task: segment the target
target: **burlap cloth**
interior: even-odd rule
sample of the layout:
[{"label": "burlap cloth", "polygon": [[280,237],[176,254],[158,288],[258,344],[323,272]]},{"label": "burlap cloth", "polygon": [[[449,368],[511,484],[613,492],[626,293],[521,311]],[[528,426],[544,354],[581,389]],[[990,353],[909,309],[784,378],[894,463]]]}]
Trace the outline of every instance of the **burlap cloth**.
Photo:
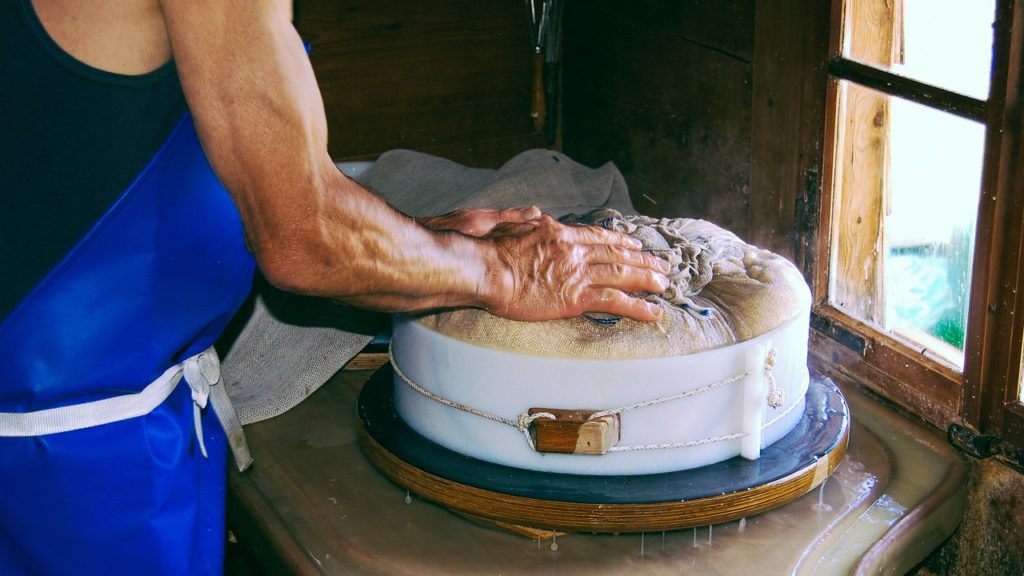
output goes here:
[{"label": "burlap cloth", "polygon": [[437,332],[484,347],[524,354],[565,358],[610,359],[644,359],[684,355],[758,337],[807,311],[810,305],[810,292],[797,268],[785,258],[745,243],[732,233],[704,220],[677,218],[656,219],[637,215],[623,215],[614,210],[602,209],[564,219],[619,231],[641,240],[643,248],[670,262],[669,286],[663,294],[646,298],[661,303],[663,315],[657,322],[639,322],[603,314],[586,314],[581,317],[543,322],[518,322],[501,319],[479,310],[460,310],[424,316],[418,321]]},{"label": "burlap cloth", "polygon": [[[372,340],[376,325],[364,316],[332,303],[286,295],[263,285],[251,306],[251,314],[232,342],[221,364],[225,384],[243,425],[277,416],[304,400]],[[611,163],[592,170],[559,153],[545,150],[532,150],[516,156],[498,170],[470,168],[442,159],[410,151],[398,150],[383,154],[358,180],[385,198],[394,207],[413,216],[439,215],[462,207],[509,208],[533,204],[556,216],[606,206],[628,213],[634,213],[623,177]]]}]

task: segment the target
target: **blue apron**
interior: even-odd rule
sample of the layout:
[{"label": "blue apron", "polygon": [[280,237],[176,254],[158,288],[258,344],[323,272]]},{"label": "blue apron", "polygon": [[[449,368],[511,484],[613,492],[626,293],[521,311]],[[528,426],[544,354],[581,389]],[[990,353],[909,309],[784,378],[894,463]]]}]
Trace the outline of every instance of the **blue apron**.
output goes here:
[{"label": "blue apron", "polygon": [[[124,195],[0,325],[0,412],[13,419],[26,413],[61,412],[53,408],[104,404],[98,400],[132,398],[185,360],[210,347],[249,292],[255,262],[246,249],[237,208],[212,171],[196,137],[191,118],[186,116]],[[220,574],[223,569],[226,437],[212,409],[201,410],[201,440],[196,438],[199,414],[192,389],[182,381],[158,407],[143,415],[67,432],[0,437],[0,574]]]}]

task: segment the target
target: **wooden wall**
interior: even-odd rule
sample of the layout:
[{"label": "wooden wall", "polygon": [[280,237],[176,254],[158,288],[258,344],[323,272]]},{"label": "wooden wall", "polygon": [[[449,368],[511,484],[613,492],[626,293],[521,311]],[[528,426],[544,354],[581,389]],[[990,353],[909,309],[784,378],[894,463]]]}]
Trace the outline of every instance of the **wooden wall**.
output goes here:
[{"label": "wooden wall", "polygon": [[524,4],[513,0],[297,0],[294,6],[296,27],[304,40],[312,45],[311,58],[328,114],[330,152],[336,160],[371,159],[392,148],[411,148],[475,166],[497,166],[524,149],[545,146],[543,137],[533,132],[529,111],[531,79],[530,45]]},{"label": "wooden wall", "polygon": [[[612,160],[627,177],[637,209],[646,214],[706,218],[734,231],[745,239],[806,264],[814,258],[807,241],[808,217],[816,210],[820,127],[801,125],[800,110],[820,105],[821,95],[805,93],[808,55],[824,49],[820,31],[827,31],[827,3],[819,0],[565,0],[560,147],[573,158],[594,167]],[[531,65],[525,6],[516,0],[296,0],[295,25],[312,48],[311,57],[328,113],[331,154],[338,160],[371,159],[392,148],[412,148],[470,165],[496,167],[524,149],[547,146],[542,135],[534,133],[530,118]]]},{"label": "wooden wall", "polygon": [[706,218],[735,232],[745,239],[798,260],[801,256],[806,215],[813,209],[817,183],[815,147],[820,145],[820,126],[801,126],[800,110],[807,106],[820,106],[821,95],[801,92],[809,58],[824,47],[822,18],[828,18],[822,2],[782,0],[634,0],[628,3],[605,0],[579,0],[567,2],[564,28],[563,117],[562,150],[587,165],[613,161],[624,174],[637,210],[655,216]]},{"label": "wooden wall", "polygon": [[724,0],[720,2],[637,0],[627,3],[606,0],[567,2],[564,27],[563,148],[567,154],[590,166],[612,160],[625,175],[637,210],[648,215],[705,217],[742,235],[748,230],[746,212],[749,193],[751,158],[751,96],[754,0]]}]

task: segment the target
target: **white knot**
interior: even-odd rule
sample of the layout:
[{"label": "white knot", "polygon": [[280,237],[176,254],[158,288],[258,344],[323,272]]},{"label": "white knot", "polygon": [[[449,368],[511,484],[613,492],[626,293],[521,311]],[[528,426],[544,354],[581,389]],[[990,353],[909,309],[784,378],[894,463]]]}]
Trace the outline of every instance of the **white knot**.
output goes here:
[{"label": "white knot", "polygon": [[185,360],[183,364],[183,375],[191,390],[191,395],[193,402],[194,424],[202,455],[207,458],[207,453],[202,431],[201,416],[201,410],[206,408],[209,398],[211,386],[217,385],[220,381],[220,368],[219,359],[214,348],[210,347],[202,352]]},{"label": "white knot", "polygon": [[778,408],[784,404],[785,395],[785,391],[777,387],[773,371],[776,359],[776,351],[773,347],[768,353],[765,360],[764,370],[764,374],[768,383],[769,391],[767,397],[768,406],[774,409]]},{"label": "white knot", "polygon": [[558,418],[555,415],[549,412],[538,412],[531,415],[525,412],[518,415],[518,428],[522,431],[528,431],[529,427],[538,419],[542,418],[554,420]]},{"label": "white knot", "polygon": [[519,414],[517,421],[518,428],[523,434],[531,450],[535,450],[535,444],[532,436],[530,432],[530,427],[533,423],[535,421],[540,418],[553,419],[551,420],[557,419],[555,415],[548,412],[538,412],[531,415],[531,414],[525,412]]},{"label": "white knot", "polygon": [[217,384],[220,380],[220,369],[219,360],[216,354],[211,348],[185,360],[183,368],[184,376],[192,391],[192,400],[201,408],[205,408],[208,400],[210,387]]}]

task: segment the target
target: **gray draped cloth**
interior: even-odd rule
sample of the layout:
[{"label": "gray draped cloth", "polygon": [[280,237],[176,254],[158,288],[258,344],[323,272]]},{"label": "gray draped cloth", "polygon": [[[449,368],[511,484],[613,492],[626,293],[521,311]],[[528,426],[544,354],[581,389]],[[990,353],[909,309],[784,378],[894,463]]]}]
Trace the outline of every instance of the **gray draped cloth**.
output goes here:
[{"label": "gray draped cloth", "polygon": [[[371,341],[379,326],[372,316],[329,301],[293,296],[264,287],[255,298],[251,315],[231,345],[221,365],[225,386],[243,425],[280,415],[310,395]],[[534,204],[555,217],[607,206],[626,213],[634,213],[623,177],[611,163],[596,169],[588,168],[555,151],[531,150],[514,157],[498,170],[466,167],[444,159],[405,150],[388,151],[356,179],[386,199],[395,208],[414,217],[443,214],[459,208],[509,208]]]}]

